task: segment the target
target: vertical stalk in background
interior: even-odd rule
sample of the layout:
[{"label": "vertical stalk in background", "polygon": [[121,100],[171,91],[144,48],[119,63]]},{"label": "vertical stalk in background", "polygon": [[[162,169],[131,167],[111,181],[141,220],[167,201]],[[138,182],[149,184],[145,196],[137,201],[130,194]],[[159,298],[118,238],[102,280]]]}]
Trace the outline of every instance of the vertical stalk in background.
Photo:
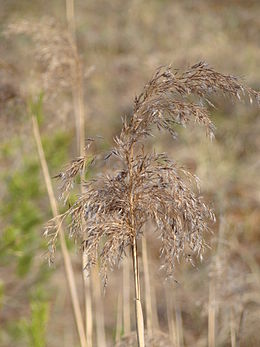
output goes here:
[{"label": "vertical stalk in background", "polygon": [[179,341],[177,338],[177,330],[173,312],[174,312],[173,301],[172,295],[170,294],[169,289],[166,284],[165,286],[165,291],[166,303],[167,317],[169,334],[170,338],[173,343],[174,346],[176,347],[180,347],[179,342]]},{"label": "vertical stalk in background", "polygon": [[236,347],[236,330],[235,317],[233,308],[231,308],[230,311],[230,331],[231,343],[231,347]]},{"label": "vertical stalk in background", "polygon": [[176,334],[177,346],[182,347],[184,346],[184,340],[183,327],[182,316],[180,308],[176,300],[175,303],[175,308],[176,326]]},{"label": "vertical stalk in background", "polygon": [[[214,347],[217,345],[216,336],[216,320],[218,309],[216,294],[216,275],[217,277],[216,272],[218,270],[220,257],[221,256],[222,246],[224,240],[225,222],[223,215],[221,215],[220,218],[219,230],[217,248],[215,258],[215,264],[213,264],[213,267],[214,271],[212,271],[212,275],[210,279],[209,286],[209,291],[208,314],[208,346],[210,347]],[[222,201],[224,200],[223,198]]]},{"label": "vertical stalk in background", "polygon": [[74,0],[66,0],[66,14],[68,25],[69,31],[72,36],[72,37],[75,42],[75,17],[74,4]]},{"label": "vertical stalk in background", "polygon": [[[74,0],[66,0],[66,13],[67,17],[68,25],[72,40],[72,45],[74,53],[75,59],[75,67],[74,74],[75,82],[73,86],[73,95],[75,118],[76,127],[77,141],[78,152],[79,156],[84,156],[85,140],[85,119],[84,104],[83,81],[83,74],[82,65],[77,48],[75,28],[75,19]],[[82,257],[82,271],[84,288],[85,308],[86,330],[87,342],[89,347],[92,347],[93,325],[92,300],[91,296],[90,283],[90,279],[84,275],[86,265],[88,260],[83,252]],[[81,194],[83,191],[84,169],[81,179]]]},{"label": "vertical stalk in background", "polygon": [[85,326],[86,336],[88,347],[92,347],[93,329],[93,319],[92,304],[91,289],[90,282],[90,278],[85,275],[85,270],[87,262],[87,260],[86,255],[85,257],[83,252],[82,257],[82,275],[84,287],[84,291],[85,309],[85,321],[86,325]]},{"label": "vertical stalk in background", "polygon": [[138,260],[137,251],[137,242],[136,237],[134,237],[132,246],[133,264],[134,279],[135,287],[135,303],[136,319],[137,339],[138,343],[138,347],[143,347],[145,346],[144,341],[144,328],[143,315],[141,301],[140,284]]},{"label": "vertical stalk in background", "polygon": [[[78,296],[75,279],[70,257],[67,248],[63,230],[61,225],[59,229],[59,235],[63,259],[66,273],[66,277],[68,284],[73,308],[74,316],[75,320],[80,341],[81,347],[87,347],[86,339],[84,331],[83,319],[81,314]],[[48,194],[53,215],[55,218],[59,215],[56,201],[47,164],[41,140],[38,123],[36,118],[33,114],[32,118],[33,132],[41,165]]]},{"label": "vertical stalk in background", "polygon": [[152,307],[151,288],[149,271],[148,258],[147,245],[145,237],[142,237],[142,252],[143,268],[144,272],[145,288],[145,301],[146,309],[147,329],[148,333],[152,335],[153,333],[153,316]]}]

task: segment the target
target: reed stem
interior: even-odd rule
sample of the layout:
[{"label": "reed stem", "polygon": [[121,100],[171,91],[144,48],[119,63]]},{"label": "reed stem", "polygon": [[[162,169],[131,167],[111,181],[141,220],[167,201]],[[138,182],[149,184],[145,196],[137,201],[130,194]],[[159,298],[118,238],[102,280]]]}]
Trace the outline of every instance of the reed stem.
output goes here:
[{"label": "reed stem", "polygon": [[[72,302],[73,310],[78,333],[80,341],[81,347],[87,347],[86,337],[85,337],[83,321],[80,309],[78,294],[77,292],[75,278],[70,257],[66,244],[64,233],[62,226],[59,229],[59,235],[62,254],[65,268],[67,283],[68,281],[69,290]],[[45,156],[40,135],[38,123],[36,118],[33,114],[32,119],[33,131],[39,157],[49,198],[52,211],[54,217],[59,216],[57,204],[52,185],[48,167]]]},{"label": "reed stem", "polygon": [[137,244],[136,237],[134,237],[133,240],[132,248],[133,266],[134,277],[135,289],[135,303],[136,321],[137,339],[138,343],[138,347],[143,347],[145,346],[144,341],[144,328],[143,315],[141,302],[140,287],[140,281],[139,270],[137,252]]},{"label": "reed stem", "polygon": [[[72,46],[73,52],[75,59],[75,71],[71,70],[75,75],[75,82],[73,86],[73,98],[75,117],[77,145],[78,152],[79,156],[84,156],[85,146],[85,116],[84,103],[83,80],[83,76],[82,65],[77,48],[75,27],[76,29],[75,20],[75,7],[74,0],[66,0],[66,11],[68,26],[72,41]],[[93,326],[93,322],[92,301],[90,287],[90,279],[86,277],[84,273],[86,265],[88,261],[87,257],[82,253],[82,270],[84,290],[85,309],[85,313],[86,327],[85,327],[87,339],[88,346],[92,347]],[[84,187],[83,189],[84,174],[82,174],[81,179],[81,193],[83,193]]]}]

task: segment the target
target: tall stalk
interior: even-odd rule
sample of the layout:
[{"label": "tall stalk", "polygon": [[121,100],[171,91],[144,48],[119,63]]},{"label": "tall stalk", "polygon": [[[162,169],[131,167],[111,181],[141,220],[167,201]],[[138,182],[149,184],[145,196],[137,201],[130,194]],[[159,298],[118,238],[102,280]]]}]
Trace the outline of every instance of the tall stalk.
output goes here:
[{"label": "tall stalk", "polygon": [[131,225],[132,230],[133,234],[132,243],[132,248],[133,270],[134,275],[135,297],[135,301],[136,323],[137,339],[138,343],[138,347],[144,347],[144,324],[142,306],[141,301],[141,297],[140,280],[138,259],[137,250],[137,233],[135,225],[134,204],[134,197],[133,190],[134,186],[133,173],[134,145],[132,144],[130,148],[129,155],[127,161],[129,172],[129,198]]},{"label": "tall stalk", "polygon": [[74,0],[66,0],[66,15],[68,24],[68,28],[70,33],[75,41],[75,13],[74,4]]},{"label": "tall stalk", "polygon": [[[78,151],[78,156],[84,156],[85,146],[85,116],[84,103],[83,80],[83,76],[82,65],[77,48],[75,28],[75,17],[74,0],[66,0],[66,12],[68,24],[68,28],[71,35],[73,52],[75,59],[74,71],[75,77],[75,82],[73,85],[73,99],[75,116],[77,145]],[[88,260],[83,252],[82,257],[82,269],[84,289],[85,313],[86,327],[85,327],[87,339],[88,346],[92,347],[93,331],[93,320],[92,303],[90,283],[90,279],[85,274],[85,268]],[[82,172],[81,180],[81,184],[80,189],[82,194],[84,190],[83,184],[84,178]]]},{"label": "tall stalk", "polygon": [[169,289],[166,285],[165,287],[165,292],[166,300],[167,306],[166,304],[167,316],[168,326],[169,334],[170,338],[173,343],[174,346],[176,347],[180,347],[179,342],[179,341],[177,338],[177,329],[174,317],[173,310],[173,299],[172,295],[169,291]]},{"label": "tall stalk", "polygon": [[132,249],[133,265],[134,278],[135,292],[135,303],[136,321],[137,339],[138,343],[138,347],[143,347],[145,346],[144,341],[144,327],[143,314],[141,300],[140,281],[139,272],[139,268],[137,252],[137,241],[135,236],[133,239]]},{"label": "tall stalk", "polygon": [[[74,315],[75,320],[80,341],[81,347],[87,347],[87,344],[84,329],[83,321],[81,313],[78,295],[77,291],[75,278],[69,253],[67,248],[63,229],[61,224],[59,227],[59,236],[64,264],[66,273],[66,278],[68,283],[70,295],[71,297]],[[39,157],[49,198],[52,211],[53,217],[58,217],[59,214],[57,204],[55,197],[47,164],[43,148],[37,120],[35,116],[32,116],[33,132]]]}]

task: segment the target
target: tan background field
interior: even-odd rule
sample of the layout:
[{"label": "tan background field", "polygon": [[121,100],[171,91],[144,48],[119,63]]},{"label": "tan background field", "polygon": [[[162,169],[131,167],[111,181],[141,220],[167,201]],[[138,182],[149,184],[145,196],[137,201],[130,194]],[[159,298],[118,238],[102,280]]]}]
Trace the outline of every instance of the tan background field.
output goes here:
[{"label": "tan background field", "polygon": [[[44,224],[52,217],[50,205],[32,130],[31,113],[37,115],[44,150],[51,176],[55,175],[77,155],[77,139],[74,114],[73,88],[75,84],[70,71],[71,48],[63,37],[67,30],[66,1],[19,0],[0,0],[0,271],[0,346],[65,347],[80,346],[61,254],[58,246],[54,263],[50,268],[46,259],[47,245],[42,233]],[[194,266],[182,262],[177,266],[173,283],[164,280],[156,235],[146,230],[151,288],[153,328],[169,335],[175,347],[236,347],[260,347],[260,229],[260,155],[260,129],[259,108],[247,100],[237,102],[219,94],[213,101],[216,107],[209,109],[217,128],[215,141],[210,142],[199,128],[180,129],[177,141],[162,132],[149,142],[149,147],[168,152],[171,157],[201,178],[201,192],[216,214],[217,221],[212,227],[213,233],[206,235],[209,246],[202,262],[197,261]],[[248,85],[256,90],[260,90],[260,1],[187,0],[181,1],[159,0],[102,0],[77,1],[75,3],[75,31],[77,47],[82,63],[84,113],[86,137],[100,136],[94,147],[95,152],[105,154],[113,144],[113,137],[121,132],[121,117],[131,115],[134,98],[159,66],[172,65],[173,69],[184,69],[200,61],[205,61],[218,71],[238,76]],[[124,286],[129,286],[123,280],[122,266],[109,274],[107,288],[100,298],[95,281],[92,285],[93,315],[93,346],[104,347],[97,338],[105,325],[106,345],[111,347],[124,331],[121,317],[125,314]],[[75,273],[82,311],[84,306],[80,250],[69,238],[67,242]],[[130,302],[131,314],[131,330],[135,330],[134,309],[134,292],[131,284]],[[142,250],[140,246],[141,276],[144,310],[146,306]],[[58,199],[57,181],[53,180],[54,191]],[[98,173],[98,168],[90,171],[88,178]],[[150,319],[145,312],[145,323]],[[212,314],[216,321],[212,327]],[[65,209],[60,202],[60,212]],[[157,341],[152,346],[161,346]]]}]

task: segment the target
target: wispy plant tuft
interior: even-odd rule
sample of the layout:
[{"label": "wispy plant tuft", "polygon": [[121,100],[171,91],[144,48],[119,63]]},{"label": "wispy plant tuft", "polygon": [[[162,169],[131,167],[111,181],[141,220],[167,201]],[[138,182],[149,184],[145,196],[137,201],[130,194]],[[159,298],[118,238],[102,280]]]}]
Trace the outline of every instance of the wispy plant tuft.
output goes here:
[{"label": "wispy plant tuft", "polygon": [[[182,72],[173,70],[169,67],[159,68],[151,79],[145,86],[141,94],[135,98],[133,115],[130,120],[124,119],[121,134],[114,139],[115,145],[105,159],[113,157],[118,163],[118,170],[101,175],[85,183],[84,191],[75,203],[63,214],[62,219],[69,217],[70,223],[69,228],[71,236],[80,238],[84,252],[87,256],[86,270],[96,263],[99,255],[102,275],[107,283],[107,270],[117,265],[123,257],[128,246],[132,247],[135,281],[138,345],[143,347],[144,343],[140,296],[140,287],[137,252],[137,241],[143,234],[145,224],[149,221],[153,222],[155,231],[159,234],[161,242],[161,254],[164,259],[164,265],[167,275],[172,275],[176,260],[183,258],[192,262],[194,256],[202,257],[205,247],[204,233],[209,230],[208,221],[215,221],[214,213],[205,203],[195,187],[198,181],[196,177],[170,159],[166,153],[146,153],[144,145],[145,138],[151,135],[154,126],[161,130],[166,130],[175,138],[177,125],[184,126],[192,122],[204,127],[208,136],[214,138],[214,126],[208,115],[208,106],[213,106],[209,96],[218,92],[240,99],[247,94],[251,102],[255,98],[259,103],[259,93],[245,86],[235,77],[219,73],[208,67],[206,63],[201,62]],[[46,232],[50,237],[50,243],[54,250],[58,232],[56,220],[52,220],[46,227]],[[65,191],[70,185],[71,175],[60,173]],[[67,172],[78,173],[73,168],[76,162],[72,162],[72,166]]]},{"label": "wispy plant tuft", "polygon": [[61,191],[60,198],[65,201],[63,202],[65,203],[67,202],[69,195],[70,192],[73,188],[75,184],[75,180],[78,175],[81,176],[84,172],[90,166],[94,163],[95,159],[95,157],[91,156],[88,155],[88,151],[91,145],[92,141],[90,139],[84,149],[85,151],[85,155],[81,157],[79,157],[73,160],[70,165],[69,165],[61,172],[57,175],[52,178],[55,178],[60,179],[61,183],[59,187],[60,193]]},{"label": "wispy plant tuft", "polygon": [[[241,95],[248,95],[251,101],[254,96],[259,102],[259,93],[241,84],[237,78],[216,72],[204,63],[198,63],[183,73],[173,72],[169,67],[158,69],[153,77],[146,85],[142,93],[135,99],[133,115],[129,122],[124,120],[120,136],[115,138],[115,146],[107,156],[112,156],[117,158],[123,168],[114,173],[109,173],[87,182],[83,193],[76,202],[62,217],[71,216],[70,234],[83,239],[83,247],[89,258],[88,268],[96,262],[99,249],[103,272],[106,276],[108,267],[112,267],[120,261],[127,246],[132,243],[133,237],[141,236],[143,226],[150,218],[155,222],[156,230],[160,232],[162,244],[162,253],[165,257],[165,266],[170,274],[174,267],[174,259],[178,259],[182,256],[191,261],[193,254],[201,255],[205,247],[203,232],[208,230],[207,219],[214,220],[214,214],[206,205],[201,197],[193,191],[193,183],[198,184],[198,178],[179,166],[164,153],[145,153],[142,142],[145,136],[151,135],[153,125],[168,131],[175,137],[177,124],[184,126],[192,121],[203,126],[210,137],[214,136],[214,126],[209,118],[207,109],[203,101],[212,105],[208,98],[211,94],[218,92],[237,97],[241,100]],[[62,179],[61,187],[65,193],[71,185],[71,180],[78,172],[77,167],[83,168],[84,158],[78,158],[63,172],[56,176]],[[199,103],[190,102],[188,98],[192,94],[199,97]],[[86,220],[86,224],[82,225],[82,217]],[[101,240],[105,241],[100,249]]]}]

